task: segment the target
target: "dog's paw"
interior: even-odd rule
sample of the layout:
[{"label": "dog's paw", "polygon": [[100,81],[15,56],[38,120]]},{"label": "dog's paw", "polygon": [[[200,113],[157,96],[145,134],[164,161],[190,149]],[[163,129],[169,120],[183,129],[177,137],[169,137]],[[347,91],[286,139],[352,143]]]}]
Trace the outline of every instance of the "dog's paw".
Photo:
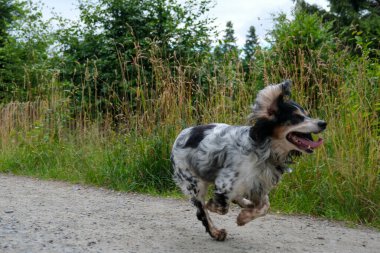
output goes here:
[{"label": "dog's paw", "polygon": [[216,240],[219,241],[224,241],[226,239],[227,235],[227,231],[224,229],[219,229],[221,230],[215,229],[212,232],[211,236]]},{"label": "dog's paw", "polygon": [[250,221],[245,221],[241,219],[238,218],[237,221],[237,225],[239,226],[243,226],[249,222]]},{"label": "dog's paw", "polygon": [[242,226],[246,224],[252,220],[252,217],[248,211],[244,210],[242,210],[239,214],[237,218],[237,224],[238,226]]}]

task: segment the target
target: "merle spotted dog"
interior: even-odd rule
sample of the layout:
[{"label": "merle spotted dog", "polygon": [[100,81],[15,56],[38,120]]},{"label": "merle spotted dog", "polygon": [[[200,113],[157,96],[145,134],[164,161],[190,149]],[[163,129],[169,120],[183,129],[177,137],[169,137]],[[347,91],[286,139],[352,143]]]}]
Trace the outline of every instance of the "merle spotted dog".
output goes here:
[{"label": "merle spotted dog", "polygon": [[[227,234],[226,230],[216,228],[210,218],[208,211],[215,212],[222,215],[228,212],[230,202],[236,203],[242,208],[237,218],[237,225],[242,226],[254,219],[266,214],[270,205],[268,195],[270,191],[279,181],[283,173],[287,171],[287,164],[293,155],[299,155],[303,153],[313,153],[313,150],[321,145],[323,141],[320,137],[316,142],[310,135],[322,132],[326,127],[326,121],[311,118],[305,110],[298,104],[290,99],[290,80],[276,85],[270,85],[259,92],[248,119],[254,124],[246,126],[236,126],[216,123],[191,127],[183,130],[178,136],[173,146],[171,159],[174,170],[173,178],[185,194],[190,195],[193,203],[197,209],[197,218],[202,222],[210,236],[219,241],[225,240]],[[208,186],[213,184],[215,188],[213,197],[206,203],[205,199],[208,191]]]}]

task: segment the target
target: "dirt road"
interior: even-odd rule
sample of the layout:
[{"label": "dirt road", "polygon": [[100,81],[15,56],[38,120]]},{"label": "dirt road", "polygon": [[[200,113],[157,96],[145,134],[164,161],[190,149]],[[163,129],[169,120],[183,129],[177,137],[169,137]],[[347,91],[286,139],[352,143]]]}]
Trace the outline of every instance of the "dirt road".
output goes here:
[{"label": "dirt road", "polygon": [[229,252],[314,252],[380,252],[380,233],[374,230],[346,228],[336,223],[312,218],[275,215],[270,215],[256,220],[243,227],[239,227],[234,223],[239,210],[235,209],[225,216],[212,215],[215,223],[229,232],[226,242],[218,242],[211,239],[195,216],[195,211],[187,201],[160,198],[141,195],[114,192],[107,190],[68,184],[59,182],[50,182],[27,178],[0,174],[0,252],[50,252],[195,252]]}]

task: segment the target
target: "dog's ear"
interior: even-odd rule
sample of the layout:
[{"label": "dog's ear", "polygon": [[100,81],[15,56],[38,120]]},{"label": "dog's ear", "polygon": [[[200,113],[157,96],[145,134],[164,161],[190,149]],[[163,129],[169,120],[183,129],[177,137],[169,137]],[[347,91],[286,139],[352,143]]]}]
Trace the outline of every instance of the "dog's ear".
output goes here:
[{"label": "dog's ear", "polygon": [[287,80],[282,83],[274,85],[270,85],[265,88],[259,92],[257,96],[254,104],[252,107],[252,112],[249,116],[249,121],[252,122],[260,118],[271,120],[275,118],[276,113],[278,110],[278,104],[288,98],[291,94],[290,90],[291,88],[291,80]]},{"label": "dog's ear", "polygon": [[291,80],[285,80],[282,84],[281,82],[282,88],[282,92],[283,96],[287,96],[290,97],[291,95]]},{"label": "dog's ear", "polygon": [[291,81],[289,80],[285,80],[285,81],[279,84],[280,85],[282,90],[278,97],[273,106],[277,107],[276,106],[280,103],[285,101],[283,100],[286,100],[290,98],[291,94]]}]

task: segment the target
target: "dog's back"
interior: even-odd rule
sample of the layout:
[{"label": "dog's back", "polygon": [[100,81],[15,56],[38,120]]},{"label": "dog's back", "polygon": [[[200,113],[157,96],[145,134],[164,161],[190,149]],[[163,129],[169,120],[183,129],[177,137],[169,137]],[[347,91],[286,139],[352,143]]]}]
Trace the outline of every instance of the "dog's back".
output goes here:
[{"label": "dog's back", "polygon": [[249,136],[250,127],[246,126],[232,126],[225,124],[209,124],[188,128],[182,131],[177,138],[173,146],[172,157],[176,165],[175,168],[188,169],[195,175],[201,179],[208,182],[214,182],[214,181],[223,168],[236,167],[244,160],[242,157],[252,156],[252,151],[254,147],[254,143]]}]

